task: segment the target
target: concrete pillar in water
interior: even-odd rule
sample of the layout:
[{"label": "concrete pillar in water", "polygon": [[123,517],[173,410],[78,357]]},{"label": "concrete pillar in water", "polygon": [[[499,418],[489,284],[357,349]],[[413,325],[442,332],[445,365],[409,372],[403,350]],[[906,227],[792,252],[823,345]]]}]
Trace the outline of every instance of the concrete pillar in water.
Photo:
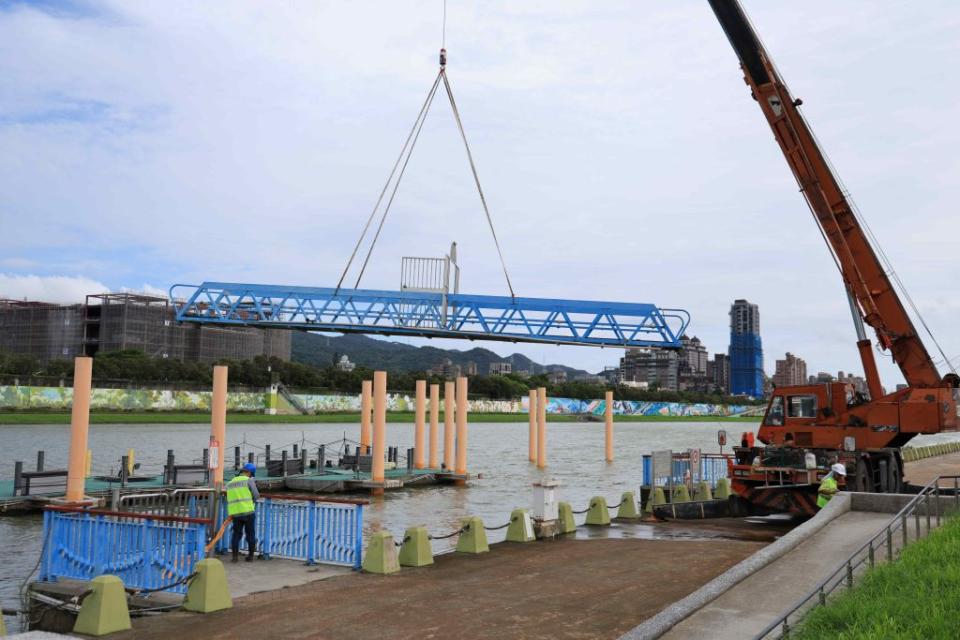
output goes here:
[{"label": "concrete pillar in water", "polygon": [[216,365],[213,369],[213,389],[211,403],[211,438],[217,442],[218,451],[217,456],[217,468],[213,470],[211,480],[214,486],[219,488],[223,483],[224,472],[223,453],[226,442],[226,417],[228,366]]},{"label": "concrete pillar in water", "polygon": [[529,411],[528,409],[529,426],[528,449],[528,457],[530,462],[537,462],[537,419],[538,414],[537,409],[537,390],[533,389],[529,391],[528,399]]},{"label": "concrete pillar in water", "polygon": [[[372,463],[372,480],[376,482],[384,482],[384,469],[386,414],[386,398],[387,374],[383,371],[375,371],[373,385],[373,440]],[[373,494],[381,494],[383,489],[374,489]]]},{"label": "concrete pillar in water", "polygon": [[467,474],[467,440],[468,382],[467,377],[458,377],[456,383],[456,427],[457,431],[456,446],[456,473],[462,475]]},{"label": "concrete pillar in water", "polygon": [[430,408],[429,419],[430,423],[429,438],[429,446],[428,467],[436,470],[439,466],[439,421],[440,389],[439,384],[430,384]]},{"label": "concrete pillar in water", "polygon": [[613,392],[608,390],[605,394],[605,461],[612,462],[614,458],[613,443]]},{"label": "concrete pillar in water", "polygon": [[80,501],[84,499],[85,480],[85,459],[88,442],[89,414],[93,358],[85,356],[75,357],[75,367],[71,422],[71,441],[70,439],[66,500],[70,502]]},{"label": "concrete pillar in water", "polygon": [[547,399],[545,386],[537,389],[537,466],[542,469],[546,467],[546,417]]},{"label": "concrete pillar in water", "polygon": [[371,416],[372,394],[372,381],[362,380],[361,401],[361,407],[360,440],[361,453],[366,453],[367,449],[371,443]]},{"label": "concrete pillar in water", "polygon": [[413,465],[415,469],[421,469],[425,468],[424,457],[425,447],[425,438],[426,398],[426,380],[417,380],[415,384],[415,444]]},{"label": "concrete pillar in water", "polygon": [[455,440],[454,425],[455,403],[455,382],[447,381],[444,387],[444,464],[447,470],[453,472],[455,463]]}]

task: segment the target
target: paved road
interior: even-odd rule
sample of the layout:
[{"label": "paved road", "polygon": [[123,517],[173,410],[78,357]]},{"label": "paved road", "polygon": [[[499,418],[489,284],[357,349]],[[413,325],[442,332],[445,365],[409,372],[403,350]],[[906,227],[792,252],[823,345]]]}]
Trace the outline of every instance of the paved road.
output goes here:
[{"label": "paved road", "polygon": [[[960,475],[960,453],[954,453],[905,463],[905,478],[914,485],[925,485],[939,475]],[[941,483],[942,487],[947,485]]]},{"label": "paved road", "polygon": [[891,518],[890,514],[862,512],[849,512],[838,517],[793,550],[736,585],[721,596],[674,627],[663,637],[674,639],[740,640],[752,637],[772,621],[784,610],[804,596],[885,525]]}]

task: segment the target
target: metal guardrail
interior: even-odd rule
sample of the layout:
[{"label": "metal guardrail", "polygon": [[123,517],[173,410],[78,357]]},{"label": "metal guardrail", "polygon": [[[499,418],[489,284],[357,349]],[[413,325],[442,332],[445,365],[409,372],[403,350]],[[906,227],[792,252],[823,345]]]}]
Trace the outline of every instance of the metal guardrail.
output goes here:
[{"label": "metal guardrail", "polygon": [[[688,453],[674,454],[672,462],[672,483],[675,485],[684,484],[686,473],[690,472],[691,478],[695,480],[699,479],[709,482],[714,488],[719,479],[728,477],[728,463],[730,456],[723,454],[702,454],[699,469],[692,469]],[[642,457],[642,485],[647,486],[666,486],[671,484],[671,478],[667,476],[652,477],[652,456],[645,453]]]},{"label": "metal guardrail", "polygon": [[208,520],[161,515],[51,506],[44,510],[44,549],[41,561],[40,581],[55,581],[62,578],[88,580],[103,574],[111,574],[120,577],[128,588],[186,593],[186,581],[193,572],[196,562],[204,558]]},{"label": "metal guardrail", "polygon": [[[787,638],[794,627],[811,611],[817,607],[825,605],[829,596],[842,586],[852,590],[855,583],[855,578],[876,565],[878,552],[883,555],[889,563],[907,545],[920,539],[923,534],[931,531],[934,519],[938,527],[942,521],[941,496],[939,482],[943,480],[953,480],[952,495],[955,508],[960,509],[960,475],[938,476],[924,487],[920,493],[899,511],[885,527],[858,549],[836,570],[820,583],[804,597],[755,636],[754,640]],[[910,518],[913,518],[915,534],[912,541],[909,536]],[[898,549],[894,538],[897,533],[903,540]]]},{"label": "metal guardrail", "polygon": [[[331,502],[321,499],[304,497],[276,498],[263,496],[263,500],[256,503],[256,533],[258,550],[267,558],[275,557],[302,560],[308,564],[323,563],[348,566],[359,569],[361,565],[363,536],[363,511],[364,501],[343,501]],[[230,537],[229,532],[219,540],[216,547],[218,552],[230,551]],[[226,504],[223,505],[219,522],[226,518]],[[247,550],[245,538],[240,546],[243,551]]]}]

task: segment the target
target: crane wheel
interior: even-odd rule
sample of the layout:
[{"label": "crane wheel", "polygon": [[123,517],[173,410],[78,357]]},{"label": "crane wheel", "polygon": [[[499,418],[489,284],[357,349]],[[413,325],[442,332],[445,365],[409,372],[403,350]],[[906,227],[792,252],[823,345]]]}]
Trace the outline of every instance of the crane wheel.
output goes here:
[{"label": "crane wheel", "polygon": [[874,485],[869,466],[866,460],[861,458],[857,461],[854,482],[854,490],[860,492],[865,492],[869,493],[874,491]]},{"label": "crane wheel", "polygon": [[887,493],[901,493],[903,489],[903,481],[901,468],[896,456],[891,454],[888,466],[888,470]]}]

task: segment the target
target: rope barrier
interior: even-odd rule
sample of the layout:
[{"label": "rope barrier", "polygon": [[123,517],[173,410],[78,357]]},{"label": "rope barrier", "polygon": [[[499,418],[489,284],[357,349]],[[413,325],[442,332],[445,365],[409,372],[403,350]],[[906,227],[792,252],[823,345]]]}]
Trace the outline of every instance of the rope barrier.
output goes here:
[{"label": "rope barrier", "polygon": [[614,509],[620,507],[624,502],[624,500],[622,499],[616,504],[612,505],[608,505],[608,509]]},{"label": "rope barrier", "polygon": [[184,584],[190,581],[198,575],[198,572],[194,572],[172,583],[158,587],[138,589],[126,589],[127,592],[132,595],[142,595],[170,589],[181,584]]},{"label": "rope barrier", "polygon": [[428,535],[428,539],[433,540],[438,540],[451,538],[464,532],[468,530],[470,526],[465,526],[454,532],[450,534],[440,536]]},{"label": "rope barrier", "polygon": [[511,519],[511,520],[504,524],[500,526],[494,527],[490,527],[484,526],[484,530],[491,531],[503,529],[507,527],[513,522],[515,521],[515,519]]},{"label": "rope barrier", "polygon": [[587,509],[581,510],[571,510],[573,514],[577,514],[578,515],[587,513],[590,509],[589,505]]}]

